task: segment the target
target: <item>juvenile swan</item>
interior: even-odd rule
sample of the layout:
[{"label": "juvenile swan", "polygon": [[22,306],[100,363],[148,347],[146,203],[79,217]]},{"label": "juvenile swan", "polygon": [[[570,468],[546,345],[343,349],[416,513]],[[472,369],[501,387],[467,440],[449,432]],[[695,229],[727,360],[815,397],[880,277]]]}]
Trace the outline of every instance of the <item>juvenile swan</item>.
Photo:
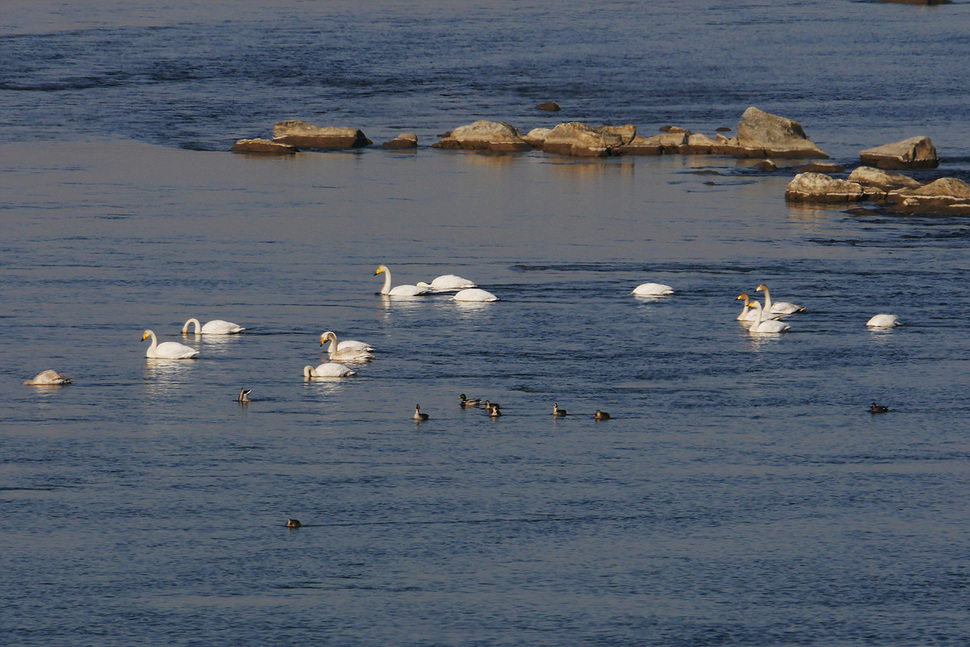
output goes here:
[{"label": "juvenile swan", "polygon": [[24,382],[24,385],[41,386],[55,386],[71,384],[71,379],[51,369],[47,369],[39,373],[33,378]]},{"label": "juvenile swan", "polygon": [[158,343],[155,333],[151,329],[147,329],[143,332],[142,341],[150,337],[152,342],[146,351],[146,357],[158,359],[169,359],[178,360],[195,358],[199,353],[199,351],[189,346],[176,342],[168,342]]},{"label": "juvenile swan", "polygon": [[246,329],[232,322],[217,319],[209,321],[200,327],[200,323],[198,319],[194,318],[190,318],[185,323],[181,330],[182,335],[188,334],[188,329],[190,325],[194,326],[193,334],[225,335],[236,334]]},{"label": "juvenile swan", "polygon": [[392,277],[388,268],[383,265],[379,265],[375,272],[375,276],[381,273],[385,273],[385,282],[379,293],[380,294],[390,296],[418,296],[426,294],[430,291],[430,287],[426,288],[415,285],[400,285],[392,287]]}]

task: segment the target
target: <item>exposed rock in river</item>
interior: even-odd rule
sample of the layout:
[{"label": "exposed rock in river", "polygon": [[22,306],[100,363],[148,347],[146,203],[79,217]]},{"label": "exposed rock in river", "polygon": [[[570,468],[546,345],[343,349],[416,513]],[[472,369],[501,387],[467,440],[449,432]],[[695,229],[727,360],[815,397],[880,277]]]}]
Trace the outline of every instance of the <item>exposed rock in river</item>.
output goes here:
[{"label": "exposed rock in river", "polygon": [[910,189],[917,188],[921,186],[920,182],[898,173],[893,173],[867,166],[860,166],[853,170],[848,177],[849,182],[854,182],[867,187],[874,187],[880,189],[885,192],[901,189]]},{"label": "exposed rock in river", "polygon": [[542,145],[542,151],[549,153],[585,157],[605,157],[624,144],[624,136],[611,131],[612,128],[594,128],[578,122],[569,122],[558,125],[547,134]]},{"label": "exposed rock in river", "polygon": [[273,142],[293,145],[301,148],[324,149],[339,149],[356,148],[370,145],[374,142],[366,138],[362,130],[350,128],[330,127],[320,127],[301,121],[292,120],[277,122],[273,127]]},{"label": "exposed rock in river", "polygon": [[418,144],[418,139],[416,133],[401,133],[393,139],[382,143],[382,148],[392,150],[412,150],[417,148]]},{"label": "exposed rock in river", "polygon": [[829,157],[810,141],[800,124],[791,120],[764,112],[754,107],[749,107],[743,114],[737,126],[737,141],[740,148],[754,156],[789,158],[806,157],[815,157],[824,158]]},{"label": "exposed rock in river", "polygon": [[939,163],[936,150],[929,138],[924,136],[917,136],[900,141],[860,151],[860,157],[863,164],[885,169],[917,169],[936,168]]},{"label": "exposed rock in river", "polygon": [[263,154],[288,155],[298,152],[297,147],[287,144],[280,143],[265,139],[257,138],[252,139],[243,139],[237,140],[230,150],[233,152],[256,153]]},{"label": "exposed rock in river", "polygon": [[832,178],[830,176],[818,173],[800,173],[791,180],[786,189],[785,198],[790,201],[824,203],[852,202],[862,200],[865,195],[864,189],[860,184]]},{"label": "exposed rock in river", "polygon": [[432,148],[449,149],[477,150],[495,152],[519,152],[531,150],[532,146],[522,138],[517,129],[506,123],[481,120],[468,125],[458,127],[446,135],[438,142],[432,145]]},{"label": "exposed rock in river", "polygon": [[553,112],[557,112],[561,111],[561,107],[554,101],[550,101],[542,103],[535,106],[535,108],[542,111]]},{"label": "exposed rock in river", "polygon": [[894,203],[892,210],[905,213],[932,213],[970,215],[970,185],[960,179],[949,177],[941,178],[915,189],[902,189],[890,192],[888,196],[890,201]]}]

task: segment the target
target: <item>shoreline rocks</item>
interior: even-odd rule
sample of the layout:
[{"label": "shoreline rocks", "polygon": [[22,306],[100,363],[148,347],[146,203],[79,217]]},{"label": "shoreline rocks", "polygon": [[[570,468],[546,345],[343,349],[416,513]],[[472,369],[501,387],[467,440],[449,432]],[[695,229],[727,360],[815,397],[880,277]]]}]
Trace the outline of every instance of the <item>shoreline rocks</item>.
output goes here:
[{"label": "shoreline rocks", "polygon": [[360,129],[337,127],[319,127],[309,123],[296,120],[289,120],[275,123],[273,129],[273,142],[292,145],[301,148],[320,149],[324,150],[358,148],[373,144]]},{"label": "shoreline rocks", "polygon": [[418,138],[416,133],[401,133],[393,139],[382,143],[382,148],[390,150],[416,150],[418,146]]},{"label": "shoreline rocks", "polygon": [[432,148],[448,150],[473,150],[495,152],[524,152],[534,148],[520,134],[516,128],[504,122],[495,122],[484,120],[480,120],[470,124],[456,128],[443,136],[438,142],[432,144]]},{"label": "shoreline rocks", "polygon": [[749,107],[743,114],[736,128],[738,147],[755,155],[767,157],[790,158],[810,157],[819,158],[829,158],[807,136],[799,123],[791,120],[764,112],[755,107]]},{"label": "shoreline rocks", "polygon": [[929,138],[924,136],[916,136],[901,141],[883,145],[861,151],[860,156],[862,164],[883,169],[929,169],[938,167],[939,162],[936,150]]},{"label": "shoreline rocks", "polygon": [[231,152],[254,153],[276,155],[290,155],[298,152],[298,148],[293,145],[275,142],[267,139],[258,138],[237,140],[230,149]]}]

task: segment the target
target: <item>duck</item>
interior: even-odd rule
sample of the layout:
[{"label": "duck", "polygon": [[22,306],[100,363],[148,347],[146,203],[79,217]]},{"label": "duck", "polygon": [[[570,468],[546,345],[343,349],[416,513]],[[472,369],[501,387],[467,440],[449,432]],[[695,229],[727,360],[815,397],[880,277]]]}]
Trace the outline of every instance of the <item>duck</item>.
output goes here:
[{"label": "duck", "polygon": [[607,420],[611,418],[610,413],[600,410],[596,410],[593,415],[594,420]]},{"label": "duck", "polygon": [[[331,331],[327,331],[321,335],[320,341],[321,346],[330,340],[330,344],[327,350],[329,358],[332,362],[341,361],[362,362],[373,358],[373,354],[360,348],[349,347],[341,348],[337,341],[335,333]],[[359,344],[362,342],[355,342]]]},{"label": "duck", "polygon": [[251,391],[244,388],[241,388],[236,400],[240,403],[246,403],[250,402],[249,393],[250,395]]},{"label": "duck", "polygon": [[414,413],[412,419],[416,421],[425,421],[430,418],[429,414],[420,412],[420,405],[416,403]]},{"label": "duck", "polygon": [[491,411],[491,407],[496,407],[500,408],[501,406],[500,404],[493,402],[489,401],[491,400],[486,399],[484,404],[483,406],[486,411]]},{"label": "duck", "polygon": [[[453,274],[449,274],[439,276],[432,280],[430,284],[425,284],[433,291],[439,292],[448,291],[454,291],[477,287],[475,283],[469,280]],[[417,284],[421,286],[422,282]]]},{"label": "duck", "polygon": [[300,528],[303,524],[297,519],[288,519],[286,525],[287,528]]},{"label": "duck", "polygon": [[309,365],[305,366],[303,370],[304,377],[308,379],[313,378],[338,378],[355,376],[356,373],[344,365],[334,362],[327,362],[319,365],[315,368]]},{"label": "duck", "polygon": [[488,413],[490,417],[494,418],[502,416],[499,404],[492,404],[488,409]]},{"label": "duck", "polygon": [[155,333],[151,329],[147,329],[143,332],[142,341],[150,337],[152,342],[146,351],[146,357],[157,359],[171,359],[175,360],[190,359],[197,357],[200,352],[196,349],[191,347],[177,342],[168,342],[158,343]]},{"label": "duck", "polygon": [[[739,321],[757,321],[758,312],[749,306],[750,299],[748,293],[743,293],[738,296],[736,300],[743,300],[743,309],[736,319]],[[765,313],[762,308],[762,319],[776,319],[781,315]]]},{"label": "duck", "polygon": [[378,294],[389,296],[402,296],[407,297],[424,295],[430,293],[430,286],[426,287],[422,287],[417,285],[400,285],[392,287],[392,277],[389,269],[383,265],[379,265],[375,272],[375,276],[382,273],[385,273],[385,283]]},{"label": "duck", "polygon": [[194,328],[193,334],[226,335],[237,334],[245,330],[245,328],[235,323],[219,319],[208,321],[204,325],[200,325],[200,321],[195,318],[191,318],[186,321],[181,330],[182,335],[188,334],[188,330],[191,324]]},{"label": "duck", "polygon": [[789,324],[779,321],[768,319],[764,319],[762,315],[762,307],[760,303],[756,301],[748,302],[748,306],[754,308],[757,314],[757,319],[748,329],[749,332],[758,333],[781,333],[790,330]]},{"label": "duck", "polygon": [[40,386],[58,386],[71,384],[72,380],[64,375],[51,369],[47,369],[39,373],[33,378],[24,382],[23,385]]},{"label": "duck", "polygon": [[553,416],[560,417],[565,417],[567,414],[567,410],[558,408],[558,404],[554,403],[552,413]]},{"label": "duck", "polygon": [[756,291],[760,291],[764,292],[765,298],[764,312],[767,314],[772,314],[785,315],[803,311],[806,309],[802,306],[787,302],[772,302],[768,288],[766,284],[762,283],[756,287]]},{"label": "duck", "polygon": [[483,289],[477,288],[468,288],[458,291],[453,297],[454,301],[467,302],[490,302],[499,300],[497,296]]},{"label": "duck", "polygon": [[458,398],[460,401],[460,406],[464,408],[474,408],[478,406],[481,402],[481,398],[469,399],[463,392]]},{"label": "duck", "polygon": [[889,314],[877,314],[869,319],[865,325],[869,327],[889,328],[901,325],[897,315]]},{"label": "duck", "polygon": [[637,296],[645,296],[652,297],[669,295],[674,293],[672,286],[656,283],[647,282],[639,285],[634,288],[631,294]]},{"label": "duck", "polygon": [[888,406],[879,405],[875,402],[872,402],[871,406],[869,410],[871,414],[885,413],[891,410]]}]

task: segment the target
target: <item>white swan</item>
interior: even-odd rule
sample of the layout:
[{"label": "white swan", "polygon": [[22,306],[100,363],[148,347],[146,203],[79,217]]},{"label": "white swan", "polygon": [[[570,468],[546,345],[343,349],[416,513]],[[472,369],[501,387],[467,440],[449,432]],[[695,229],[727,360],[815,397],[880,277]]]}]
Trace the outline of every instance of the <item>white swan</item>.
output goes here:
[{"label": "white swan", "polygon": [[430,286],[426,287],[422,287],[417,285],[405,285],[391,286],[392,280],[391,274],[388,268],[383,265],[379,265],[375,272],[375,276],[381,273],[385,273],[385,282],[379,293],[380,294],[390,296],[418,296],[426,294],[430,292]]},{"label": "white swan", "polygon": [[[365,361],[374,357],[371,353],[359,347],[345,347],[341,348],[337,341],[335,333],[331,331],[327,331],[321,335],[320,341],[321,346],[330,340],[330,345],[327,350],[329,358],[331,362],[340,361]],[[358,345],[362,342],[354,342]]]},{"label": "white swan", "polygon": [[901,325],[897,316],[892,314],[877,314],[868,320],[866,324],[869,327],[889,328]]},{"label": "white swan", "polygon": [[[437,292],[446,291],[454,291],[476,287],[475,283],[469,280],[453,274],[437,276],[429,285],[430,289]],[[422,286],[422,282],[417,285]]]},{"label": "white swan", "polygon": [[764,314],[774,314],[785,315],[806,310],[803,306],[787,302],[772,302],[768,288],[766,284],[762,283],[757,286],[756,290],[764,292],[765,297]]},{"label": "white swan", "polygon": [[[355,340],[341,340],[336,343],[336,349],[342,351],[350,349],[372,352],[374,349],[370,344]],[[327,331],[321,335],[321,344],[323,341],[324,337],[330,334],[336,334],[331,331]],[[334,346],[332,342],[331,347]]]},{"label": "white swan", "polygon": [[246,329],[237,324],[227,321],[217,319],[209,321],[200,326],[199,320],[195,318],[190,318],[185,323],[181,330],[183,335],[188,333],[188,329],[192,324],[194,328],[193,334],[227,335],[238,333]]},{"label": "white swan", "polygon": [[643,283],[634,288],[634,290],[630,293],[637,296],[653,296],[651,297],[673,294],[674,292],[673,288],[667,285],[655,283]]},{"label": "white swan", "polygon": [[454,295],[453,299],[457,301],[470,302],[486,302],[497,301],[498,297],[488,291],[478,288],[469,288],[467,289],[462,289]]},{"label": "white swan", "polygon": [[356,372],[341,364],[333,362],[330,362],[321,364],[314,368],[308,365],[304,367],[303,374],[305,378],[331,378],[348,377],[356,375]]},{"label": "white swan", "polygon": [[753,301],[747,304],[756,311],[757,319],[748,330],[755,333],[780,333],[788,331],[790,328],[789,324],[779,321],[762,318],[762,307],[759,302]]},{"label": "white swan", "polygon": [[151,329],[147,329],[143,332],[142,341],[151,336],[151,344],[146,351],[146,357],[160,359],[188,359],[195,358],[200,352],[194,348],[177,342],[168,342],[158,343],[155,333]]},{"label": "white swan", "polygon": [[53,370],[49,369],[43,371],[30,380],[24,382],[25,385],[40,386],[53,386],[71,384],[73,380]]},{"label": "white swan", "polygon": [[[743,300],[743,308],[741,312],[736,318],[739,321],[744,321],[749,322],[758,320],[758,312],[749,306],[750,299],[748,293],[743,293],[736,298],[736,300]],[[782,315],[765,313],[763,309],[760,317],[764,320],[771,319],[776,319]]]}]

